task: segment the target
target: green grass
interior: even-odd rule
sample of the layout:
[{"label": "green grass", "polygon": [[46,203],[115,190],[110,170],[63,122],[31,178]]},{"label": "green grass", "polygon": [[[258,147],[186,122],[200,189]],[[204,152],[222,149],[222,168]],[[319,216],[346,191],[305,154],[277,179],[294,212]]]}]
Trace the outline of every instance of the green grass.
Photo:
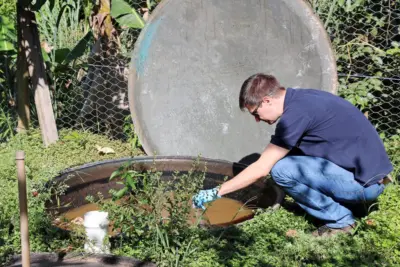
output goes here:
[{"label": "green grass", "polygon": [[[45,213],[44,202],[48,194],[43,184],[57,175],[61,170],[86,163],[115,158],[135,156],[143,153],[139,149],[132,151],[131,144],[118,141],[110,141],[104,136],[81,132],[62,130],[59,134],[61,139],[58,143],[45,148],[42,144],[41,134],[37,129],[26,134],[17,134],[7,143],[0,143],[0,193],[0,238],[0,263],[4,263],[8,255],[20,252],[19,217],[15,155],[17,150],[25,150],[26,158],[26,164],[29,210],[29,220],[31,251],[53,251],[63,247],[70,242],[65,236],[50,227],[50,222]],[[100,155],[95,145],[103,147],[109,147],[114,150],[115,154]],[[40,192],[36,198],[32,196],[33,191]]]},{"label": "green grass", "polygon": [[400,197],[400,187],[392,184],[379,199],[379,210],[373,212],[367,217],[360,220],[359,225],[354,235],[340,235],[330,238],[316,238],[310,235],[311,231],[315,229],[306,216],[299,214],[298,215],[283,208],[277,211],[266,210],[261,212],[252,220],[246,222],[240,227],[233,227],[222,233],[204,233],[195,239],[194,246],[199,248],[183,266],[326,266],[400,266],[400,229],[399,219],[400,205],[398,201]]},{"label": "green grass", "polygon": [[[400,186],[396,183],[388,186],[368,216],[360,219],[354,235],[339,235],[332,238],[314,238],[310,233],[317,228],[312,219],[287,199],[283,208],[277,211],[268,210],[260,210],[254,219],[237,226],[209,231],[204,229],[193,227],[186,227],[179,220],[172,225],[163,225],[155,223],[153,227],[145,221],[149,213],[135,219],[136,230],[144,229],[149,231],[128,233],[129,238],[114,240],[111,253],[155,261],[160,266],[315,266],[400,266]],[[4,262],[10,255],[20,253],[19,224],[16,174],[15,165],[15,150],[22,150],[26,151],[26,164],[28,179],[29,223],[31,250],[44,252],[49,251],[55,252],[70,249],[77,251],[82,250],[83,244],[82,239],[73,235],[69,236],[53,227],[45,211],[44,202],[49,195],[43,185],[47,181],[58,174],[60,170],[73,166],[106,159],[134,156],[140,154],[139,150],[132,151],[130,144],[117,141],[110,141],[105,137],[82,132],[60,131],[60,141],[56,144],[44,149],[38,130],[26,134],[17,134],[7,143],[0,144],[0,232],[0,262]],[[116,154],[99,155],[96,145],[113,148]],[[126,206],[113,208],[114,216],[118,216],[118,211],[127,215],[133,211]],[[119,223],[130,223],[131,217],[125,219],[121,215]],[[175,210],[178,219],[185,217],[181,210]],[[153,196],[154,184],[146,196]],[[186,179],[189,184],[194,183],[193,179]],[[35,191],[39,193],[35,198],[31,193]],[[182,196],[188,193],[182,190]]]}]

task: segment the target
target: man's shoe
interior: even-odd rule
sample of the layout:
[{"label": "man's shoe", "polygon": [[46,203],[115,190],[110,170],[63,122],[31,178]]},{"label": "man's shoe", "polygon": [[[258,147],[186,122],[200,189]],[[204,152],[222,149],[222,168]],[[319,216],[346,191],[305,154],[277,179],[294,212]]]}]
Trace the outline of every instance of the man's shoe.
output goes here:
[{"label": "man's shoe", "polygon": [[325,225],[321,227],[320,227],[315,231],[312,234],[313,236],[318,237],[329,237],[340,233],[351,234],[352,230],[355,228],[355,224],[354,224],[341,228],[331,228]]},{"label": "man's shoe", "polygon": [[393,182],[393,180],[391,176],[389,175],[385,176],[387,177],[384,177],[384,178],[377,183],[386,185]]}]

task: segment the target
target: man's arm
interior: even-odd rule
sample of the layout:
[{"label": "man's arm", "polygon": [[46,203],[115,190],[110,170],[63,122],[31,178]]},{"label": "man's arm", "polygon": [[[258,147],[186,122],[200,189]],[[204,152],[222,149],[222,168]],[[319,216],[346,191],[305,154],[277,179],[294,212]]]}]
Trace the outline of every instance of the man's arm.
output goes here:
[{"label": "man's arm", "polygon": [[222,184],[219,191],[218,190],[218,195],[221,196],[238,190],[246,187],[254,183],[259,179],[268,175],[275,163],[281,159],[286,156],[289,150],[275,145],[270,142],[266,148],[257,161],[250,165],[240,173],[236,176],[230,180]]}]

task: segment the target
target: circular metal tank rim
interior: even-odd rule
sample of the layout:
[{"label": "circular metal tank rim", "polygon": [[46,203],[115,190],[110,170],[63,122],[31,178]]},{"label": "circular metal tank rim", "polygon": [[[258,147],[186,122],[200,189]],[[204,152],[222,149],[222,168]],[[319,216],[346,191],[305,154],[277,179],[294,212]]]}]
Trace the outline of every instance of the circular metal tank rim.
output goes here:
[{"label": "circular metal tank rim", "polygon": [[158,160],[172,161],[179,162],[185,162],[190,161],[192,162],[198,158],[200,162],[206,163],[221,164],[235,164],[240,167],[245,168],[249,165],[242,163],[227,161],[229,160],[214,159],[203,157],[181,156],[158,156],[148,155],[150,156],[126,157],[122,158],[99,161],[88,163],[81,165],[68,168],[61,171],[59,175],[53,179],[60,179],[64,175],[71,172],[80,170],[80,171],[84,169],[103,165],[107,163],[123,163],[132,160],[139,163],[142,162],[147,162],[151,159]]},{"label": "circular metal tank rim", "polygon": [[[67,187],[66,191],[61,195],[57,197],[53,195],[51,200],[46,202],[46,207],[50,213],[57,214],[63,213],[75,207],[87,204],[86,195],[95,195],[100,192],[106,197],[110,188],[122,188],[122,184],[118,184],[119,179],[108,180],[113,171],[117,170],[123,163],[130,163],[133,168],[139,171],[144,171],[149,170],[155,167],[157,171],[164,172],[167,176],[163,176],[167,179],[168,173],[189,171],[193,169],[193,163],[198,161],[195,170],[208,173],[203,184],[204,188],[213,187],[223,183],[223,176],[233,177],[245,169],[249,165],[223,160],[218,160],[198,157],[178,156],[141,156],[143,157],[124,158],[112,160],[106,160],[73,167],[65,170],[49,182],[49,186],[53,186],[61,183]],[[278,208],[282,202],[285,194],[281,188],[270,179],[265,182],[260,179],[253,184],[241,190],[228,194],[227,197],[243,201],[246,201],[255,195],[260,196],[250,203],[258,203],[262,207],[269,207]],[[264,193],[269,191],[269,195]]]}]

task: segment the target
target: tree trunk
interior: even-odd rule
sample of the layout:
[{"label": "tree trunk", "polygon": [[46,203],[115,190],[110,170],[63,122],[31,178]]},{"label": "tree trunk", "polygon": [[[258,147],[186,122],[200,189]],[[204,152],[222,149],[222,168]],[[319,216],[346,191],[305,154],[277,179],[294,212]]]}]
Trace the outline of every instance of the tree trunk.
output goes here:
[{"label": "tree trunk", "polygon": [[[24,132],[29,129],[30,123],[30,112],[29,89],[29,74],[28,69],[27,62],[25,58],[25,52],[23,47],[23,43],[21,25],[21,19],[18,19],[17,23],[18,41],[17,72],[16,76],[17,92],[17,105],[18,119],[17,132]],[[20,13],[21,9],[19,7],[17,10],[17,17],[19,18],[21,17]]]},{"label": "tree trunk", "polygon": [[23,3],[26,1],[19,0],[17,4],[18,15],[18,24],[20,25],[21,43],[21,49],[24,51],[28,66],[29,74],[34,92],[35,103],[38,115],[38,118],[44,145],[47,146],[52,143],[54,143],[58,140],[58,136],[51,100],[50,93],[45,70],[41,49],[39,37],[39,33],[35,18],[35,14]]}]

